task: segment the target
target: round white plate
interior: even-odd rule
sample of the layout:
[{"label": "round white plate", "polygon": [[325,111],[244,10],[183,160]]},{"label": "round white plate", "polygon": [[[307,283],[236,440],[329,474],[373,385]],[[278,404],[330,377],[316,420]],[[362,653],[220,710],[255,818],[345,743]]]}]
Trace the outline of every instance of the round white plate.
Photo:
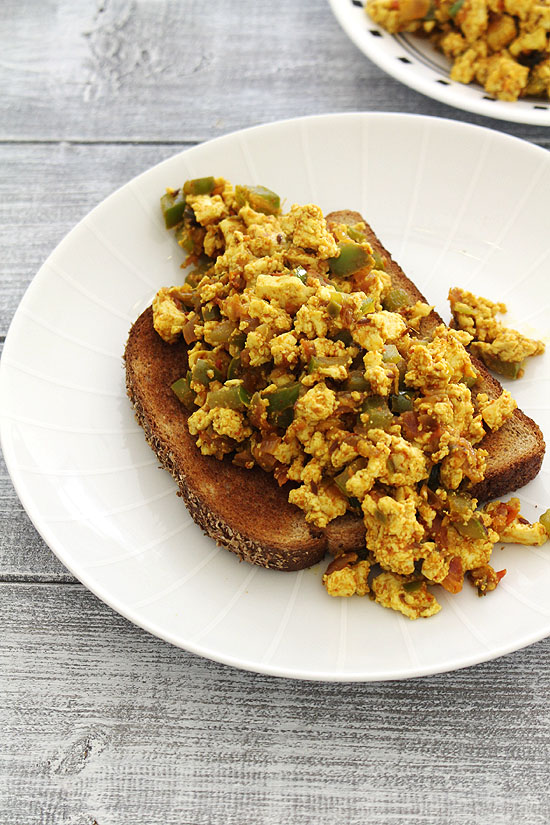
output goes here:
[{"label": "round white plate", "polygon": [[532,124],[550,126],[550,101],[527,99],[514,102],[499,101],[489,96],[482,87],[476,84],[465,85],[451,80],[449,76],[451,65],[449,61],[426,41],[419,37],[407,34],[391,35],[371,20],[364,10],[362,0],[329,0],[333,13],[348,36],[363,53],[384,71],[409,87],[443,103],[471,112],[502,120]]},{"label": "round white plate", "polygon": [[[383,680],[440,672],[489,659],[550,635],[550,548],[495,548],[496,567],[509,570],[499,589],[481,600],[468,584],[460,595],[439,594],[444,609],[435,617],[413,622],[366,599],[332,600],[321,585],[322,565],[294,574],[247,566],[203,536],[192,521],[169,474],[159,468],[126,399],[122,355],[129,327],[160,286],[181,282],[180,251],[162,223],[158,201],[166,186],[179,186],[185,179],[214,173],[235,182],[262,183],[285,196],[287,208],[294,202],[316,202],[325,210],[358,209],[445,318],[448,286],[461,284],[507,302],[520,329],[541,335],[549,328],[550,155],[540,148],[496,132],[446,120],[389,114],[344,114],[305,118],[256,127],[205,143],[167,160],[128,183],[93,210],[54,251],[33,280],[15,316],[6,341],[0,376],[3,451],[16,489],[32,521],[57,556],[87,587],[127,618],[161,638],[206,657],[264,673],[319,680]],[[512,387],[520,403],[550,434],[548,363],[544,356],[530,363],[524,379]],[[537,517],[550,502],[549,465],[521,494],[526,517]]]}]

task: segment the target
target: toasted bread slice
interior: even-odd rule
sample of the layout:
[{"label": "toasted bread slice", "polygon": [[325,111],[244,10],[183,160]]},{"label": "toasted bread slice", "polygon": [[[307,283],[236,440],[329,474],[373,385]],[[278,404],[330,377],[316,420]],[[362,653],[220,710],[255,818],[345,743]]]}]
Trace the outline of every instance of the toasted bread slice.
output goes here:
[{"label": "toasted bread slice", "polygon": [[[193,518],[206,534],[248,562],[280,570],[299,570],[315,564],[327,553],[347,552],[363,545],[365,530],[361,517],[350,514],[337,518],[322,530],[307,523],[301,510],[288,502],[288,484],[280,488],[273,477],[258,467],[248,470],[236,466],[229,461],[202,455],[187,428],[188,414],[171,390],[171,384],[187,372],[187,348],[184,340],[172,345],[164,342],[154,330],[152,308],[148,307],[131,327],[125,351],[127,391],[147,440],[164,468],[171,473]],[[544,452],[544,441],[536,423],[517,410],[502,429],[487,435],[482,444],[489,452],[486,480],[471,490],[480,500],[496,497],[517,488],[533,478],[540,468]],[[369,226],[368,239],[374,249],[386,258],[388,271],[395,286],[406,290],[413,301],[425,299],[379,242]],[[503,390],[482,365],[475,363],[481,375],[479,389],[493,398]],[[327,221],[353,224],[363,220],[358,213],[345,211],[329,214]],[[442,322],[434,311],[423,322],[426,331]]]}]

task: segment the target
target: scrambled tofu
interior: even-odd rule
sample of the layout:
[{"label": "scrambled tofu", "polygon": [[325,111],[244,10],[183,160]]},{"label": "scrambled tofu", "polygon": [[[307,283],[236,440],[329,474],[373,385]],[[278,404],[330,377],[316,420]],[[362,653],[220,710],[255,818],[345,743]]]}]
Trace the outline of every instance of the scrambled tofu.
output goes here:
[{"label": "scrambled tofu", "polygon": [[323,577],[323,582],[329,595],[336,597],[349,597],[355,595],[363,596],[370,592],[368,581],[370,569],[370,564],[366,560],[357,561],[357,554],[348,554],[335,560],[328,568]]},{"label": "scrambled tofu", "polygon": [[366,11],[374,21],[391,33],[406,32],[416,33],[428,38],[452,63],[450,79],[466,84],[477,82],[491,95],[499,100],[515,101],[523,97],[550,98],[550,7],[547,0],[366,0]]},{"label": "scrambled tofu", "polygon": [[469,334],[473,340],[470,346],[471,351],[485,362],[489,368],[509,378],[520,378],[524,373],[523,365],[527,357],[542,354],[545,350],[544,342],[531,339],[512,329],[506,327],[498,320],[497,315],[506,313],[506,305],[502,303],[495,303],[487,299],[458,288],[452,288],[449,293],[449,298],[454,325]]},{"label": "scrambled tofu", "polygon": [[535,546],[539,546],[548,541],[550,525],[550,511],[543,515],[539,521],[531,524],[520,515],[520,503],[518,498],[514,497],[508,502],[491,502],[483,508],[483,512],[489,516],[492,528],[499,533],[499,541]]},{"label": "scrambled tofu", "polygon": [[426,618],[434,615],[440,611],[441,607],[434,596],[428,589],[425,582],[408,579],[390,572],[384,572],[372,580],[372,589],[376,602],[401,613],[411,619]]},{"label": "scrambled tofu", "polygon": [[364,595],[412,619],[434,615],[440,608],[430,586],[458,593],[466,577],[482,594],[495,588],[501,576],[488,565],[494,544],[501,539],[537,545],[549,536],[542,521],[530,526],[519,514],[519,505],[499,502],[480,510],[468,487],[484,479],[487,453],[479,444],[487,432],[501,426],[517,406],[508,391],[495,399],[473,391],[478,376],[467,347],[472,340],[492,346],[501,333],[493,316],[504,307],[455,291],[459,330],[427,323],[433,308],[394,287],[384,261],[367,242],[365,225],[328,224],[317,205],[294,205],[283,215],[278,196],[263,187],[235,187],[220,177],[186,182],[182,190],[169,190],[163,199],[164,216],[185,252],[186,283],[159,290],[153,304],[155,330],[169,344],[183,337],[187,345],[188,368],[172,388],[188,412],[187,425],[201,452],[249,469],[258,466],[274,475],[280,485],[289,484],[288,501],[301,509],[310,527],[317,531],[350,512],[364,519],[365,545],[352,554],[334,557],[322,580],[330,596]]},{"label": "scrambled tofu", "polygon": [[504,390],[496,399],[490,400],[486,393],[479,393],[477,396],[477,404],[484,421],[491,430],[499,429],[510,416],[517,407],[517,403],[508,391]]}]

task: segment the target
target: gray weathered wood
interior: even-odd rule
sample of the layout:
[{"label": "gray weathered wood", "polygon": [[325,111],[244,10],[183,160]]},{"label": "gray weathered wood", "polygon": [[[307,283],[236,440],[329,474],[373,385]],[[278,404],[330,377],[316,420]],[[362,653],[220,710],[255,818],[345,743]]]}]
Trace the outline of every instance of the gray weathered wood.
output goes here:
[{"label": "gray weathered wood", "polygon": [[361,110],[419,112],[483,123],[548,145],[548,131],[540,127],[511,125],[464,113],[424,97],[390,78],[363,56],[344,34],[325,0],[282,0],[274,5],[253,0],[188,0],[184,3],[173,0],[96,2],[83,0],[76,6],[69,0],[58,0],[46,9],[40,0],[4,0],[0,70],[0,138],[15,140],[70,140],[199,141],[255,124],[298,115]]},{"label": "gray weathered wood", "polygon": [[241,672],[200,659],[152,638],[106,608],[81,586],[2,585],[0,607],[3,634],[0,656],[11,664],[0,712],[7,794],[0,802],[1,825],[80,825],[159,824],[166,825],[310,825],[314,823],[357,825],[402,825],[547,823],[550,806],[548,771],[550,728],[547,694],[550,681],[550,640],[478,668],[413,681],[363,685],[304,683]]},{"label": "gray weathered wood", "polygon": [[[2,462],[0,466],[0,663],[0,824],[5,825],[307,825],[314,823],[368,825],[548,825],[550,821],[549,771],[550,723],[550,640],[468,670],[408,682],[362,685],[327,685],[281,680],[238,671],[196,657],[153,638],[112,612],[72,578],[42,541],[23,510]],[[415,112],[482,124],[550,148],[549,129],[490,120],[447,107],[405,88],[374,66],[345,37],[325,0],[282,0],[278,4],[188,0],[2,0],[0,18],[0,340],[5,334],[22,294],[43,261],[61,239],[96,204],[131,177],[188,145],[260,122],[310,113],[363,110]]]}]

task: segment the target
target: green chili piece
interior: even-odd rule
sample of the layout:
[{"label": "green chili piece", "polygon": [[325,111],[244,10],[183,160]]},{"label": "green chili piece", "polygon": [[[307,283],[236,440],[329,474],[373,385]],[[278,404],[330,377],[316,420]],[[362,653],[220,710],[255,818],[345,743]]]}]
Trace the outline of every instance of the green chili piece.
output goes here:
[{"label": "green chili piece", "polygon": [[182,304],[189,309],[194,309],[196,312],[200,303],[200,299],[196,291],[192,290],[193,291],[181,291],[178,297]]},{"label": "green chili piece", "polygon": [[209,269],[211,268],[215,261],[204,253],[199,256],[196,266],[196,271],[200,272],[203,274]]},{"label": "green chili piece", "polygon": [[334,366],[342,366],[347,364],[350,359],[346,356],[334,356],[330,357],[316,356],[312,356],[308,364],[307,369],[308,373],[310,374],[317,371]]},{"label": "green chili piece", "polygon": [[467,375],[469,376],[464,376],[462,380],[462,383],[464,383],[466,387],[470,388],[474,386],[478,378],[477,372],[475,376]]},{"label": "green chili piece", "polygon": [[346,232],[351,240],[358,243],[363,243],[366,239],[364,233],[360,231],[353,226],[348,225],[346,228]]},{"label": "green chili piece", "polygon": [[220,310],[217,305],[213,305],[209,306],[207,305],[202,308],[202,317],[204,321],[220,320],[221,315]]},{"label": "green chili piece", "polygon": [[386,260],[377,252],[375,251],[372,253],[374,261],[374,269],[379,270],[385,271],[386,267]]},{"label": "green chili piece", "polygon": [[329,315],[333,318],[338,317],[341,311],[342,307],[340,303],[336,299],[331,299],[327,306],[327,311]]},{"label": "green chili piece", "polygon": [[548,534],[550,535],[550,509],[540,516],[539,520]]},{"label": "green chili piece", "polygon": [[183,188],[184,193],[188,195],[204,195],[209,194],[215,189],[215,181],[213,176],[209,176],[201,178],[192,179],[185,182]]},{"label": "green chili piece", "polygon": [[359,309],[359,312],[361,316],[375,312],[375,302],[373,298],[369,298],[363,301]]},{"label": "green chili piece", "polygon": [[360,370],[353,370],[348,373],[348,377],[342,386],[346,390],[351,392],[356,391],[360,392],[370,390],[370,383],[366,380],[362,371]]},{"label": "green chili piece", "polygon": [[208,386],[211,381],[223,381],[223,375],[212,362],[203,358],[198,358],[191,372],[192,380],[203,385]]},{"label": "green chili piece", "polygon": [[[365,465],[361,458],[355,460],[345,467],[344,470],[333,478],[334,483],[341,493],[350,498],[350,494],[347,490],[347,481],[360,469]],[[359,501],[357,506],[360,506]]]},{"label": "green chili piece", "polygon": [[285,430],[289,427],[293,420],[294,416],[294,411],[292,406],[287,408],[270,414],[270,423],[274,426]]},{"label": "green chili piece", "polygon": [[208,334],[208,341],[215,344],[227,343],[230,339],[235,327],[234,323],[228,319],[222,321],[213,329]]},{"label": "green chili piece", "polygon": [[398,415],[402,413],[413,409],[413,395],[407,392],[399,392],[399,394],[391,395],[390,398],[390,404],[392,412]]},{"label": "green chili piece", "polygon": [[388,406],[386,399],[380,396],[369,396],[364,401],[362,407],[362,413],[366,413],[369,415],[367,429],[376,428],[384,429],[393,422],[393,415]]},{"label": "green chili piece", "polygon": [[198,285],[204,276],[213,264],[213,260],[205,254],[201,254],[194,269],[189,272],[184,281],[194,287]]},{"label": "green chili piece", "polygon": [[293,275],[301,280],[301,282],[305,284],[307,281],[307,272],[304,267],[300,266],[298,266],[293,269]]},{"label": "green chili piece", "polygon": [[467,522],[463,524],[459,523],[455,523],[454,525],[458,531],[462,536],[476,540],[485,538],[487,535],[487,529],[479,517],[474,516]]},{"label": "green chili piece", "polygon": [[274,391],[265,396],[268,401],[268,414],[278,412],[294,406],[299,397],[300,383],[294,383]]},{"label": "green chili piece", "polygon": [[347,497],[349,496],[346,485],[348,480],[351,476],[347,467],[343,471],[334,477],[333,480],[336,486],[341,493]]},{"label": "green chili piece", "polygon": [[392,344],[386,344],[383,351],[382,355],[382,359],[384,363],[392,363],[397,364],[404,359],[399,352],[396,346]]},{"label": "green chili piece", "polygon": [[409,593],[416,592],[422,587],[423,582],[422,578],[417,580],[413,580],[408,582],[405,582],[402,586],[405,591]]},{"label": "green chili piece", "polygon": [[280,209],[280,196],[268,188],[263,186],[254,186],[249,188],[249,202],[251,206],[255,211],[267,214],[276,214]]},{"label": "green chili piece", "polygon": [[423,19],[425,21],[431,21],[435,20],[435,13],[436,9],[435,4],[436,3],[432,2],[426,14]]},{"label": "green chili piece", "polygon": [[180,402],[188,409],[192,409],[194,405],[195,394],[191,388],[189,380],[190,378],[190,372],[187,376],[179,379],[171,385],[171,389],[175,394]]},{"label": "green chili piece", "polygon": [[200,270],[194,269],[187,274],[185,278],[185,283],[189,285],[194,288],[195,288],[202,279],[204,275]]},{"label": "green chili piece", "polygon": [[180,223],[182,219],[186,203],[186,197],[182,190],[169,190],[160,198],[161,208],[165,223],[166,229],[170,229]]},{"label": "green chili piece", "polygon": [[411,302],[409,296],[405,290],[399,288],[395,288],[390,290],[388,294],[382,302],[384,309],[391,312],[395,312],[401,308],[410,305]]},{"label": "green chili piece", "polygon": [[194,250],[194,242],[189,230],[185,225],[183,225],[176,230],[176,240],[182,249],[189,254],[192,254]]},{"label": "green chili piece", "polygon": [[362,246],[351,241],[349,242],[340,242],[338,245],[340,251],[338,256],[333,258],[328,258],[329,269],[332,274],[341,277],[346,277],[351,275],[359,270],[367,264],[369,256]]},{"label": "green chili piece", "polygon": [[481,356],[485,364],[489,369],[510,379],[517,379],[522,373],[524,367],[525,361],[518,362],[506,361],[495,356],[489,353],[482,353]]},{"label": "green chili piece", "polygon": [[241,186],[235,186],[235,192],[238,206],[242,206],[247,202],[256,211],[265,214],[277,214],[280,210],[280,196],[266,187],[262,186]]},{"label": "green chili piece", "polygon": [[449,13],[450,17],[454,18],[458,13],[461,9],[464,3],[464,0],[455,0],[457,1],[453,3],[449,9]]},{"label": "green chili piece", "polygon": [[242,365],[240,357],[235,357],[231,359],[228,367],[227,376],[228,380],[239,378],[242,373]]},{"label": "green chili piece", "polygon": [[243,350],[246,344],[246,340],[247,336],[245,332],[242,331],[236,328],[230,337],[229,341],[229,345],[237,347],[238,350]]},{"label": "green chili piece", "polygon": [[471,514],[471,509],[470,505],[471,499],[464,495],[453,493],[448,493],[448,500],[449,510],[451,514],[456,514],[462,517],[462,521],[467,516]]},{"label": "green chili piece", "polygon": [[219,407],[237,410],[241,410],[251,405],[251,396],[240,383],[235,385],[225,386],[219,389],[212,391],[207,394],[206,402],[210,408]]},{"label": "green chili piece", "polygon": [[344,346],[351,346],[353,343],[353,338],[351,332],[347,329],[342,329],[337,333],[333,336],[333,340],[340,341],[346,345]]}]

